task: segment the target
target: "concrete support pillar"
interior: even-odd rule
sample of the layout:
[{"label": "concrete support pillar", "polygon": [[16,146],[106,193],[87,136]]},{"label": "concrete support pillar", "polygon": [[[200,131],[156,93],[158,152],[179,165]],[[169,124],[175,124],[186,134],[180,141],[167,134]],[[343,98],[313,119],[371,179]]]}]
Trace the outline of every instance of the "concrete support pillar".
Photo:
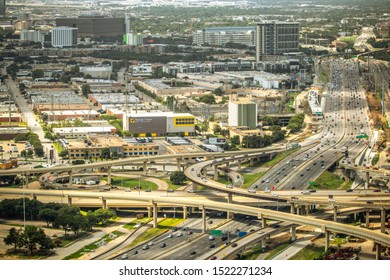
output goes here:
[{"label": "concrete support pillar", "polygon": [[147,161],[144,161],[143,164],[143,175],[146,176],[147,176]]},{"label": "concrete support pillar", "polygon": [[[233,203],[233,193],[230,193],[229,191],[227,199],[227,203]],[[228,211],[227,214],[227,219],[233,219],[234,217],[234,213],[230,211]]]},{"label": "concrete support pillar", "polygon": [[369,183],[369,172],[366,172],[366,186],[368,189]]},{"label": "concrete support pillar", "polygon": [[337,222],[337,214],[338,208],[335,204],[333,207],[334,212],[333,210],[333,221],[336,222]]},{"label": "concrete support pillar", "polygon": [[202,211],[202,233],[206,233],[206,225],[207,227],[206,220],[206,210],[204,206],[201,206],[200,208]]},{"label": "concrete support pillar", "polygon": [[233,203],[233,193],[229,192],[228,195],[227,199],[227,203]]},{"label": "concrete support pillar", "polygon": [[376,260],[381,260],[381,244],[377,243],[375,244],[376,250],[375,252]]},{"label": "concrete support pillar", "polygon": [[218,180],[218,175],[219,177],[218,170],[218,166],[216,165],[213,166],[214,170],[214,180]]},{"label": "concrete support pillar", "polygon": [[294,241],[296,240],[296,228],[294,225],[293,228],[292,226],[290,230],[291,234],[291,240]]},{"label": "concrete support pillar", "polygon": [[37,200],[37,196],[34,194],[33,193],[32,198],[33,200]]},{"label": "concrete support pillar", "polygon": [[102,207],[103,209],[107,209],[107,203],[106,199],[102,198],[101,197],[102,203]]},{"label": "concrete support pillar", "polygon": [[306,208],[305,215],[309,215],[310,211],[310,205],[306,205],[305,208]]},{"label": "concrete support pillar", "polygon": [[266,228],[267,227],[266,218],[262,215],[261,214],[262,226],[264,228]]},{"label": "concrete support pillar", "polygon": [[264,238],[265,239],[261,239],[261,243],[262,249],[265,249],[266,247],[266,239]]},{"label": "concrete support pillar", "polygon": [[370,212],[368,211],[366,211],[366,228],[369,228],[369,221],[370,217],[368,216],[370,216]]},{"label": "concrete support pillar", "polygon": [[254,166],[254,159],[252,158],[250,158],[250,165],[251,167]]},{"label": "concrete support pillar", "polygon": [[71,206],[72,204],[72,197],[68,196],[67,197],[67,202],[68,206]]},{"label": "concrete support pillar", "polygon": [[301,215],[301,206],[298,206],[297,209],[297,215]]},{"label": "concrete support pillar", "polygon": [[181,158],[177,158],[176,161],[177,159],[177,171],[181,171]]},{"label": "concrete support pillar", "polygon": [[156,228],[157,228],[157,215],[158,211],[157,204],[158,203],[152,202],[153,208],[153,227]]},{"label": "concrete support pillar", "polygon": [[329,241],[330,237],[330,232],[327,230],[325,230],[325,252],[329,249],[330,239]]},{"label": "concrete support pillar", "polygon": [[353,215],[355,215],[353,217],[355,222],[357,219],[357,213],[356,211]]},{"label": "concrete support pillar", "polygon": [[192,184],[192,189],[195,191],[199,190],[198,189],[198,184],[194,182]]},{"label": "concrete support pillar", "polygon": [[226,168],[229,172],[230,165],[230,163],[228,160],[226,163]]},{"label": "concrete support pillar", "polygon": [[165,166],[167,165],[164,164],[162,166],[164,172],[165,170]]},{"label": "concrete support pillar", "polygon": [[291,214],[295,214],[295,204],[294,203],[290,203],[290,212]]},{"label": "concrete support pillar", "polygon": [[381,211],[381,233],[386,233],[385,221],[386,219],[386,212],[384,208],[382,208]]},{"label": "concrete support pillar", "polygon": [[148,214],[148,218],[151,218],[152,214],[152,210],[150,206],[147,207]]},{"label": "concrete support pillar", "polygon": [[69,187],[72,187],[73,183],[73,170],[70,170],[69,173]]},{"label": "concrete support pillar", "polygon": [[194,212],[193,207],[188,207],[187,210],[188,215],[190,215]]},{"label": "concrete support pillar", "polygon": [[238,160],[237,166],[238,164],[238,170],[241,170],[241,160]]},{"label": "concrete support pillar", "polygon": [[185,206],[183,206],[183,219],[187,219],[187,207]]},{"label": "concrete support pillar", "polygon": [[110,166],[108,167],[107,176],[107,183],[109,186],[112,182],[112,166]]}]

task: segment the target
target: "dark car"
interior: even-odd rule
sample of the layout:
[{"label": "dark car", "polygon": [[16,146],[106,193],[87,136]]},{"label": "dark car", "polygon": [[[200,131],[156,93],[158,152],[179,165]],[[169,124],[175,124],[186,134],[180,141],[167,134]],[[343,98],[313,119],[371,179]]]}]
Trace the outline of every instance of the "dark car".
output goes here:
[{"label": "dark car", "polygon": [[192,252],[189,254],[194,255],[196,254],[196,251],[190,251]]},{"label": "dark car", "polygon": [[215,244],[212,244],[208,247],[211,248],[215,248]]},{"label": "dark car", "polygon": [[233,243],[232,242],[231,247],[237,247],[239,245],[237,243]]},{"label": "dark car", "polygon": [[166,247],[166,243],[161,243],[160,246],[160,248],[165,248]]},{"label": "dark car", "polygon": [[349,189],[347,190],[345,191],[347,192],[353,192],[353,189]]}]

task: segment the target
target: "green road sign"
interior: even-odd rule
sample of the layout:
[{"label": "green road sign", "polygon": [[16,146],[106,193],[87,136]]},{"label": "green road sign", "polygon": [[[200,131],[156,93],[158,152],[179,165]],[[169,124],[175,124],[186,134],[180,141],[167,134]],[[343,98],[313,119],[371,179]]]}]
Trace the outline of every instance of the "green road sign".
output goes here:
[{"label": "green road sign", "polygon": [[222,230],[211,230],[211,235],[217,236],[221,236],[222,234]]},{"label": "green road sign", "polygon": [[314,181],[309,181],[309,185],[314,185]]}]

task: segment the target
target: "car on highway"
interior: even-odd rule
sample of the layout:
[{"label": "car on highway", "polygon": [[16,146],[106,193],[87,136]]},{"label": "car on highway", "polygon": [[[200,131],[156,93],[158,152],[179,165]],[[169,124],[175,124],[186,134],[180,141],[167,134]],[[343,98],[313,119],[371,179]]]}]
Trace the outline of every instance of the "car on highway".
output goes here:
[{"label": "car on highway", "polygon": [[123,260],[128,258],[128,254],[125,254],[121,256],[122,261]]},{"label": "car on highway", "polygon": [[194,255],[196,254],[196,251],[190,251],[192,252],[189,254]]},{"label": "car on highway", "polygon": [[230,189],[232,189],[234,187],[230,184],[229,183],[226,187]]},{"label": "car on highway", "polygon": [[173,234],[172,233],[168,235],[168,238],[173,238]]},{"label": "car on highway", "polygon": [[233,243],[232,242],[231,247],[237,247],[239,245],[237,243]]},{"label": "car on highway", "polygon": [[160,248],[165,248],[167,246],[166,243],[161,243],[160,246]]},{"label": "car on highway", "polygon": [[208,240],[209,238],[209,241],[215,240],[215,236],[213,235],[209,235]]},{"label": "car on highway", "polygon": [[347,192],[353,192],[353,189],[349,189],[347,190],[345,191]]},{"label": "car on highway", "polygon": [[301,191],[301,194],[308,194],[312,193],[308,190],[305,190]]},{"label": "car on highway", "polygon": [[146,243],[142,248],[142,250],[148,250],[150,248]]},{"label": "car on highway", "polygon": [[148,246],[153,246],[155,243],[152,241],[151,240],[148,244]]},{"label": "car on highway", "polygon": [[137,255],[138,253],[138,251],[136,250],[132,252],[132,255]]},{"label": "car on highway", "polygon": [[390,193],[390,190],[388,189],[383,192],[387,193]]},{"label": "car on highway", "polygon": [[184,235],[183,234],[182,232],[178,232],[176,235],[176,237],[180,237]]},{"label": "car on highway", "polygon": [[214,244],[210,244],[209,248],[211,248],[209,249],[215,248],[216,245]]}]

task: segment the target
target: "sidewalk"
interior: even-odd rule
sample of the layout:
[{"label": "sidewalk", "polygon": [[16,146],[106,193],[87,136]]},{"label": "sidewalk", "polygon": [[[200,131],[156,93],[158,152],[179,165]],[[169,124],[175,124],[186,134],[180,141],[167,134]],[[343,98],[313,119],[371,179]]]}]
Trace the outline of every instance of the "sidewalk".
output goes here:
[{"label": "sidewalk", "polygon": [[286,249],[282,251],[277,255],[272,258],[272,260],[287,260],[295,255],[303,249],[310,244],[312,239],[320,234],[321,233],[314,232],[304,236],[303,238],[299,239],[298,239],[293,243],[289,245]]},{"label": "sidewalk", "polygon": [[[105,235],[110,233],[116,230],[124,232],[129,231],[123,228],[123,225],[130,222],[130,221],[134,220],[133,216],[132,218],[123,218],[117,222],[113,225],[105,228],[100,228],[99,231],[92,233],[71,245],[67,247],[61,248],[56,249],[54,254],[46,259],[51,260],[60,260],[73,253],[79,250],[85,246],[97,241]],[[111,246],[111,243],[115,243],[115,240],[109,243],[104,247]],[[98,248],[97,251],[98,251],[103,248]]]}]

